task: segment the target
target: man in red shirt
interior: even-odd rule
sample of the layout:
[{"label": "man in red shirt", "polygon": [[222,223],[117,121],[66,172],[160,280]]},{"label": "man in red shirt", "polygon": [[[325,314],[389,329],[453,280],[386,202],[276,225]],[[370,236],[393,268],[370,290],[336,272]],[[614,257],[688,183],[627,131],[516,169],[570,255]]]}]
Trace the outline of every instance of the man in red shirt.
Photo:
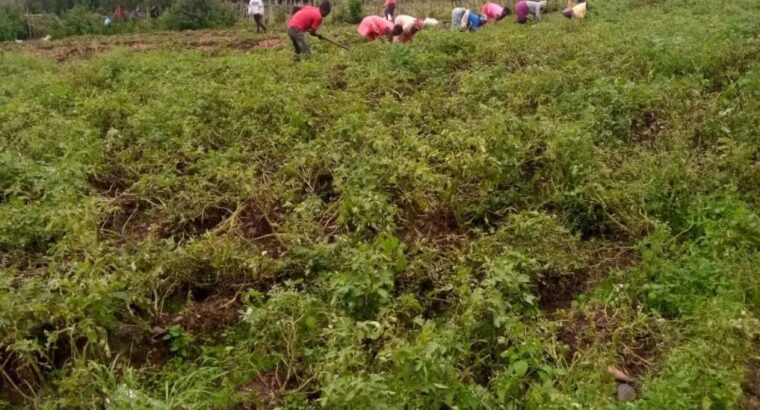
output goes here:
[{"label": "man in red shirt", "polygon": [[330,14],[331,8],[329,1],[324,1],[319,7],[305,6],[296,12],[291,18],[288,23],[288,34],[294,46],[297,56],[306,57],[310,57],[310,50],[305,38],[305,32],[309,32],[312,35],[316,35],[316,31],[320,26],[324,17]]}]

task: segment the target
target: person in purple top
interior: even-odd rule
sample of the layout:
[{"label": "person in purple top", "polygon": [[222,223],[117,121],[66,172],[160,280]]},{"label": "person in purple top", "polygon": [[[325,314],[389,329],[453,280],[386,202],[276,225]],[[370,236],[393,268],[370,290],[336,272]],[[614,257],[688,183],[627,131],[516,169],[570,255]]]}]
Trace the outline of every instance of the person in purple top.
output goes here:
[{"label": "person in purple top", "polygon": [[540,20],[542,11],[546,9],[547,4],[547,0],[535,1],[529,1],[523,0],[518,2],[515,6],[515,11],[517,19],[517,23],[521,24],[525,24],[528,20],[528,15],[533,15],[536,20]]}]

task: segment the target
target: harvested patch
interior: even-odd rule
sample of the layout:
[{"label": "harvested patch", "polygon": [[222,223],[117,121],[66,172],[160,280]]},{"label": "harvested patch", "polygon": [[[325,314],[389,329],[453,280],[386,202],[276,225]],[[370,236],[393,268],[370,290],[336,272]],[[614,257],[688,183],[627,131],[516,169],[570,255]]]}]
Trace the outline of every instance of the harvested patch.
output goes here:
[{"label": "harvested patch", "polygon": [[656,138],[665,127],[665,123],[656,112],[648,111],[631,123],[632,138],[634,142],[640,143],[644,143],[650,146],[656,142]]},{"label": "harvested patch", "polygon": [[160,220],[147,217],[146,212],[150,205],[136,198],[126,195],[119,196],[110,201],[104,208],[103,215],[101,219],[100,232],[106,236],[112,236],[123,242],[131,242],[144,240],[153,234],[161,238],[167,237],[171,235],[171,231]]},{"label": "harvested patch", "polygon": [[625,269],[637,265],[640,261],[640,255],[625,241],[614,242],[611,246],[601,247],[593,251],[594,264],[584,266],[576,271],[565,273],[552,273],[538,278],[533,282],[533,287],[538,298],[538,302],[541,309],[548,312],[552,312],[561,309],[567,309],[571,308],[573,300],[579,295],[588,291],[607,277],[610,272],[621,269]]},{"label": "harvested patch", "polygon": [[257,43],[258,48],[273,48],[283,46],[285,43],[285,41],[281,39],[275,38],[272,38],[268,39],[262,40]]},{"label": "harvested patch", "polygon": [[230,48],[232,48],[240,50],[246,50],[251,49],[257,47],[257,41],[250,39],[243,39],[245,40],[240,40],[230,44]]},{"label": "harvested patch", "polygon": [[206,297],[197,302],[192,302],[185,307],[179,314],[164,314],[157,318],[154,325],[162,329],[167,329],[173,325],[180,324],[182,328],[195,334],[212,335],[216,335],[225,327],[235,322],[239,319],[238,311],[240,310],[241,304],[237,294],[231,295],[228,293],[224,293]]},{"label": "harvested patch", "polygon": [[567,348],[565,359],[567,363],[573,362],[577,355],[581,355],[591,349],[610,347],[615,349],[617,362],[613,365],[625,374],[635,380],[639,380],[645,375],[656,371],[659,360],[666,347],[665,341],[657,338],[654,330],[646,323],[637,322],[631,318],[617,317],[618,313],[605,308],[594,308],[588,311],[581,311],[575,310],[567,311],[556,334],[556,339],[564,344]]},{"label": "harvested patch", "polygon": [[468,237],[468,232],[458,217],[452,212],[448,210],[436,210],[431,212],[422,214],[410,214],[405,216],[399,221],[400,237],[408,244],[426,244],[441,248],[459,247]]},{"label": "harvested patch", "polygon": [[256,204],[250,201],[238,215],[240,225],[239,229],[245,238],[254,245],[262,249],[275,258],[279,256],[285,249],[285,245],[274,230],[274,224],[277,217],[268,215]]},{"label": "harvested patch", "polygon": [[657,341],[652,333],[632,328],[633,333],[623,337],[617,350],[618,361],[627,374],[634,378],[640,377],[651,371],[655,368],[657,356]]},{"label": "harvested patch", "polygon": [[277,407],[280,401],[281,393],[285,386],[279,374],[275,371],[271,371],[260,375],[248,383],[238,386],[237,390],[239,393],[252,394],[256,396],[254,400],[256,408],[272,409]]},{"label": "harvested patch", "polygon": [[754,357],[749,361],[745,378],[743,385],[744,397],[744,404],[747,409],[752,410],[760,410],[760,357]]},{"label": "harvested patch", "polygon": [[572,361],[577,352],[584,351],[601,339],[609,339],[609,325],[607,312],[603,310],[597,310],[587,313],[575,310],[570,312],[568,317],[558,331],[556,336],[557,340],[566,345],[568,349],[565,358],[568,363]]},{"label": "harvested patch", "polygon": [[332,172],[328,171],[322,171],[305,183],[304,192],[317,195],[323,202],[328,203],[332,202],[339,194],[335,191],[334,182],[334,178]]},{"label": "harvested patch", "polygon": [[121,324],[109,339],[109,345],[110,349],[124,359],[129,366],[145,368],[160,368],[169,360],[171,353],[162,339],[150,334],[150,332],[135,325]]},{"label": "harvested patch", "polygon": [[131,46],[134,50],[141,51],[145,51],[149,50],[153,48],[153,46],[148,44],[142,43],[136,43],[131,45]]},{"label": "harvested patch", "polygon": [[581,272],[569,272],[571,273],[553,274],[538,278],[533,284],[539,307],[543,310],[551,312],[560,309],[569,309],[572,305],[572,301],[580,294],[590,289],[591,285],[588,274]]}]

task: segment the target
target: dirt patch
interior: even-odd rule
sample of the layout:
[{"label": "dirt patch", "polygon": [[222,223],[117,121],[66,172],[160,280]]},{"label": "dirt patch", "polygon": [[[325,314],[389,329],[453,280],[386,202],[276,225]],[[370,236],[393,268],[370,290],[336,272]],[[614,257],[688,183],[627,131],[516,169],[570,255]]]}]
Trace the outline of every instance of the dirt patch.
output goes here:
[{"label": "dirt patch", "polygon": [[247,394],[252,394],[256,396],[254,399],[255,408],[272,409],[277,407],[280,402],[281,394],[284,388],[283,379],[275,370],[267,373],[261,374],[251,381],[238,387],[236,390],[240,393]]},{"label": "dirt patch", "polygon": [[457,248],[463,244],[466,239],[470,238],[469,233],[460,219],[456,214],[448,210],[435,210],[430,212],[420,214],[410,213],[401,218],[398,224],[400,237],[408,244],[420,244],[431,245],[440,248]]},{"label": "dirt patch", "polygon": [[103,206],[100,229],[100,233],[105,236],[115,238],[122,243],[139,242],[151,236],[166,238],[172,235],[172,229],[158,216],[149,214],[151,208],[150,204],[135,197],[126,194],[116,196]]},{"label": "dirt patch", "polygon": [[282,46],[286,44],[284,40],[275,38],[271,38],[269,39],[262,40],[257,43],[258,48],[273,48]]},{"label": "dirt patch", "polygon": [[648,111],[631,123],[632,141],[646,144],[650,146],[656,142],[656,138],[665,127],[665,123],[656,112]]},{"label": "dirt patch", "polygon": [[126,365],[133,367],[159,369],[170,359],[171,354],[165,342],[145,329],[142,329],[135,325],[125,324],[121,324],[109,339],[109,344],[111,351],[115,353],[126,362]]},{"label": "dirt patch", "polygon": [[577,352],[586,350],[600,339],[606,339],[609,335],[609,326],[606,311],[600,310],[587,313],[579,311],[572,311],[570,315],[559,329],[556,335],[557,340],[566,345],[568,349],[565,358],[569,364],[572,360]]},{"label": "dirt patch", "polygon": [[621,240],[610,245],[598,248],[594,253],[592,258],[595,263],[583,267],[577,271],[565,273],[551,273],[543,276],[534,281],[533,288],[538,299],[539,308],[547,312],[571,308],[573,300],[579,295],[588,291],[605,278],[614,270],[627,268],[637,265],[640,261],[640,255],[627,241]]},{"label": "dirt patch", "polygon": [[273,210],[266,209],[251,200],[240,213],[238,216],[240,225],[239,229],[243,236],[252,244],[262,249],[270,255],[275,258],[281,255],[285,250],[285,245],[274,230],[274,224],[279,222],[279,218],[276,206]]},{"label": "dirt patch", "polygon": [[[745,409],[752,410],[760,410],[760,356],[757,356],[750,359],[747,366],[745,379],[742,386],[744,394],[743,404]],[[755,344],[756,348],[760,348],[760,339]]]},{"label": "dirt patch", "polygon": [[174,325],[181,325],[183,329],[192,332],[193,334],[208,335],[216,335],[225,327],[235,322],[239,319],[238,311],[240,310],[241,304],[237,294],[230,294],[231,292],[204,297],[197,297],[202,300],[196,302],[192,302],[188,305],[178,314],[163,314],[154,321],[153,325],[162,329],[166,329]]},{"label": "dirt patch", "polygon": [[614,345],[617,360],[614,364],[632,378],[638,379],[647,374],[657,370],[657,365],[664,349],[661,341],[656,339],[655,333],[648,327],[642,324],[632,325],[633,321],[622,318],[616,317],[613,311],[605,308],[592,308],[586,312],[575,310],[567,311],[555,336],[557,340],[564,344],[567,348],[564,359],[570,364],[578,354],[582,354],[595,346],[602,347]]},{"label": "dirt patch", "polygon": [[591,285],[588,274],[584,272],[575,272],[546,275],[536,280],[533,284],[539,307],[545,311],[554,311],[560,309],[569,309],[572,305],[572,301],[580,294],[590,289]]},{"label": "dirt patch", "polygon": [[636,378],[656,369],[657,355],[657,342],[653,334],[645,331],[638,331],[623,338],[617,351],[618,362],[630,377]]},{"label": "dirt patch", "polygon": [[131,46],[134,50],[141,51],[146,51],[152,49],[153,47],[154,46],[143,43],[136,43],[131,45]]}]

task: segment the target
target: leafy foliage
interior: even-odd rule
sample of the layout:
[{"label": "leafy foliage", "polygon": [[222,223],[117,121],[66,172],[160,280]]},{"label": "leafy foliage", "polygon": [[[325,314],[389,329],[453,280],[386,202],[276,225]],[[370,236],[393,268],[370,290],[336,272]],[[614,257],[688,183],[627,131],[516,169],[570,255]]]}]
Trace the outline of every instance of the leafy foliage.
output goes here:
[{"label": "leafy foliage", "polygon": [[[145,50],[121,48],[83,60],[61,63],[15,51],[0,53],[0,332],[0,399],[17,406],[181,408],[617,408],[731,408],[743,405],[745,368],[755,348],[760,310],[760,205],[757,133],[760,108],[759,5],[752,0],[724,3],[724,13],[710,13],[712,1],[610,1],[594,6],[588,22],[566,21],[552,12],[540,23],[522,27],[507,20],[470,34],[425,28],[410,45],[359,42],[354,27],[326,25],[331,37],[354,45],[350,54],[313,40],[314,58],[295,64],[288,48],[229,50],[210,56],[172,46]],[[615,403],[615,383],[605,370],[612,363],[636,377],[637,401]]]}]

